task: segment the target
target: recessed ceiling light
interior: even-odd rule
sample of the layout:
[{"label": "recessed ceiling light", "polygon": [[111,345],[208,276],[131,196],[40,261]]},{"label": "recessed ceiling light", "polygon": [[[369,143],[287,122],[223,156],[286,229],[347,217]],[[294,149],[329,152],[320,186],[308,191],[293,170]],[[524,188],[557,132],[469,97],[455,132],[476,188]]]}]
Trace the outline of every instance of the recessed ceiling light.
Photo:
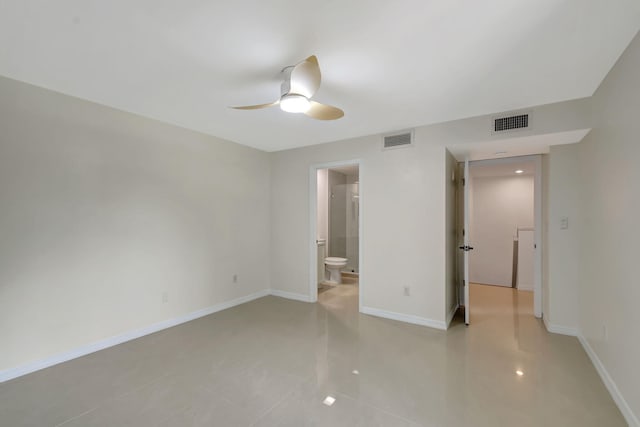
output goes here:
[{"label": "recessed ceiling light", "polygon": [[324,399],[323,404],[327,406],[332,406],[335,402],[336,399],[335,398],[331,396],[328,396]]},{"label": "recessed ceiling light", "polygon": [[521,370],[517,370],[516,373],[518,376],[523,376],[524,374],[525,373]]},{"label": "recessed ceiling light", "polygon": [[516,170],[515,173],[517,174],[521,174],[525,171],[518,169],[520,170]]},{"label": "recessed ceiling light", "polygon": [[358,370],[354,370],[353,369],[352,374],[357,375],[359,375],[359,371]]}]

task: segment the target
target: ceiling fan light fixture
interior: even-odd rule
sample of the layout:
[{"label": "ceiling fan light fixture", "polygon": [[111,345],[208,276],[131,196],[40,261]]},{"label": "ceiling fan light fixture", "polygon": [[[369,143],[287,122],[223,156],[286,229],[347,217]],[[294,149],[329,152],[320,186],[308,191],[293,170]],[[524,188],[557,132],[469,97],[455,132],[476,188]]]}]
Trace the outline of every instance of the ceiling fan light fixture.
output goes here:
[{"label": "ceiling fan light fixture", "polygon": [[303,95],[297,94],[286,94],[281,97],[279,105],[282,110],[286,112],[295,113],[303,113],[307,112],[311,108],[311,104],[308,98]]},{"label": "ceiling fan light fixture", "polygon": [[302,113],[313,119],[320,120],[336,120],[344,117],[344,111],[336,107],[311,100],[319,88],[321,81],[321,74],[316,56],[312,55],[295,65],[289,67],[285,67],[282,71],[284,79],[281,84],[280,98],[273,102],[264,104],[230,107],[239,110],[255,110],[267,108],[279,105],[282,111],[293,113]]}]

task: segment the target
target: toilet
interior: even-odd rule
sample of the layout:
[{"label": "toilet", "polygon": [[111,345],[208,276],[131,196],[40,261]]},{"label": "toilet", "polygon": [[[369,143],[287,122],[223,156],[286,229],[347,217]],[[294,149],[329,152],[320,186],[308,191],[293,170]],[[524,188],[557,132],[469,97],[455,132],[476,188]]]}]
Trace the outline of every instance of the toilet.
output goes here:
[{"label": "toilet", "polygon": [[347,264],[348,259],[337,257],[328,257],[324,259],[326,268],[329,272],[329,278],[325,282],[332,284],[341,284],[341,271]]}]

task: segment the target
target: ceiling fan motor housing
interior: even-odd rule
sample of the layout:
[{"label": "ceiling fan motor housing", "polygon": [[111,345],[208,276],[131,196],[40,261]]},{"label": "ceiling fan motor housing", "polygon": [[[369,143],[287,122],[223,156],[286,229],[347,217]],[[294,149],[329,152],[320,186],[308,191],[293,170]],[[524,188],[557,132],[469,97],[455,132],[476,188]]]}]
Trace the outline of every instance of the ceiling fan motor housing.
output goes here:
[{"label": "ceiling fan motor housing", "polygon": [[293,67],[291,66],[286,68],[282,70],[283,77],[283,81],[281,85],[281,97],[290,93],[291,89],[291,73],[293,69]]}]

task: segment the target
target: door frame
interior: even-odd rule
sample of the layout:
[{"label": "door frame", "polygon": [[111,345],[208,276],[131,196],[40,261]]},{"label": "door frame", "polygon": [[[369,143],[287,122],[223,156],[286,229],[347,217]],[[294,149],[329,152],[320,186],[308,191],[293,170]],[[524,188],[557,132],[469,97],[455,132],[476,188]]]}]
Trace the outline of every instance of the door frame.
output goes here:
[{"label": "door frame", "polygon": [[317,281],[318,277],[317,246],[317,171],[323,169],[328,169],[341,166],[354,165],[358,165],[358,190],[359,194],[358,203],[359,220],[358,229],[358,250],[359,254],[358,259],[358,275],[359,283],[358,287],[359,301],[359,312],[363,306],[363,274],[364,270],[363,255],[363,190],[363,163],[361,159],[353,159],[351,160],[338,161],[314,164],[310,166],[309,173],[309,204],[310,208],[309,239],[309,301],[314,303],[317,302],[318,296]]},{"label": "door frame", "polygon": [[463,214],[463,237],[463,286],[465,310],[464,309],[465,325],[470,325],[470,313],[471,309],[470,294],[470,272],[469,268],[470,224],[471,220],[470,213],[470,162],[468,158],[463,162],[463,182],[462,180],[463,202],[464,209]]},{"label": "door frame", "polygon": [[[534,317],[539,318],[543,317],[542,304],[542,295],[543,289],[542,285],[543,277],[543,272],[542,263],[544,246],[543,241],[543,232],[542,228],[543,222],[542,191],[542,158],[540,154],[533,155],[506,157],[495,159],[475,160],[469,162],[469,167],[479,164],[487,165],[492,164],[505,164],[526,161],[532,161],[534,165],[534,225],[535,229],[534,234],[534,246],[535,250],[534,255],[534,294],[533,298],[534,302]],[[470,206],[465,203],[464,210],[468,214]],[[468,243],[473,246],[473,242]]]}]

